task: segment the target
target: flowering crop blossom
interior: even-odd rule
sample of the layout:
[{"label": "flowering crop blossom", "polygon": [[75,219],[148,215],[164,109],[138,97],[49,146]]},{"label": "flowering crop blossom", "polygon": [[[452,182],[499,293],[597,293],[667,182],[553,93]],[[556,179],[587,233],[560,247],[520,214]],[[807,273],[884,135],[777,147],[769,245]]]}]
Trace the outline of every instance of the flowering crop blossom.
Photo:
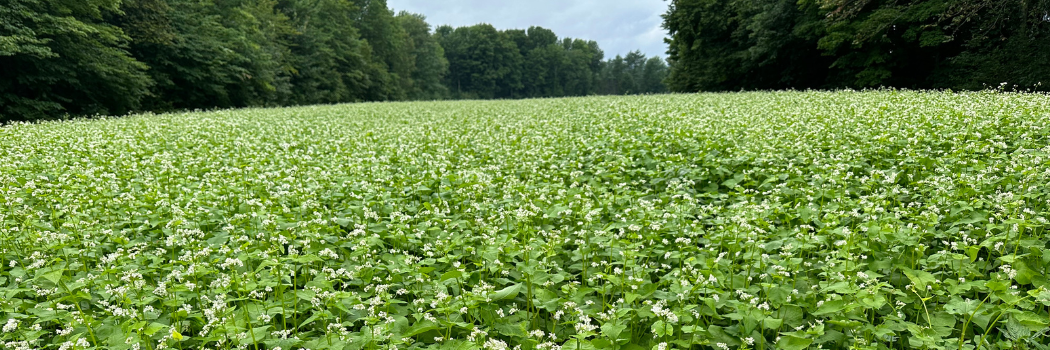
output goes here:
[{"label": "flowering crop blossom", "polygon": [[444,349],[448,350],[597,349],[1044,349],[1050,332],[1050,240],[1046,231],[1050,192],[1050,99],[1046,95],[996,92],[839,91],[679,95],[528,100],[366,104],[215,111],[0,126],[0,347],[7,349]]}]

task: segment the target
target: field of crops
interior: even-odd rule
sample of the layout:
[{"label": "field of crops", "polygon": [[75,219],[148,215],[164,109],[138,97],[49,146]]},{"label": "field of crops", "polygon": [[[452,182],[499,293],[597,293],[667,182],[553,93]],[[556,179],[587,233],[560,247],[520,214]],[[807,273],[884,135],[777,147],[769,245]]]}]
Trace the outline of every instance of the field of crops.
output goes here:
[{"label": "field of crops", "polygon": [[1033,94],[876,91],[744,93],[479,102],[395,103],[236,110],[0,127],[0,343],[7,349],[439,349],[443,350],[900,349],[1047,349],[1050,342],[1050,233],[1050,96]]}]

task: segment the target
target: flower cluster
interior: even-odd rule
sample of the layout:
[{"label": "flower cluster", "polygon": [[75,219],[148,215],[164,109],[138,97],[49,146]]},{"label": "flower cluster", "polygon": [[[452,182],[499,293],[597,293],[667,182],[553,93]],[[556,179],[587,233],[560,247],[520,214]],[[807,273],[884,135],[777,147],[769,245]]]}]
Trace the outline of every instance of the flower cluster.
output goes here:
[{"label": "flower cluster", "polygon": [[838,91],[611,97],[517,101],[365,104],[184,113],[0,126],[0,346],[9,349],[454,349],[458,350],[683,349],[1018,349],[1047,343],[1050,191],[1050,100],[1044,95],[989,92]]}]

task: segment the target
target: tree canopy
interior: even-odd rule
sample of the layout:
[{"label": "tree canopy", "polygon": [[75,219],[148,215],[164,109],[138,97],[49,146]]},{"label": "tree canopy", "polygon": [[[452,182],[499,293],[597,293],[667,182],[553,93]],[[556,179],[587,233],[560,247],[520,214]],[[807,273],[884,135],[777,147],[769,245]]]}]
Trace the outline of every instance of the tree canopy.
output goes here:
[{"label": "tree canopy", "polygon": [[501,30],[487,24],[456,28],[445,26],[433,29],[424,16],[405,12],[395,14],[384,0],[12,0],[0,3],[0,113],[0,122],[64,118],[70,116],[116,115],[134,112],[376,101],[463,98],[516,98],[659,92],[666,90],[659,82],[668,71],[666,62],[658,57],[647,58],[638,53],[605,61],[597,42],[557,36],[553,31],[541,27]]},{"label": "tree canopy", "polygon": [[133,58],[126,50],[127,36],[117,27],[105,23],[104,16],[117,12],[120,0],[7,0],[0,8],[0,65],[0,113],[6,120],[29,120],[53,118],[60,113],[83,114],[120,114],[137,109],[152,83],[146,72],[147,66]]},{"label": "tree canopy", "polygon": [[980,89],[1006,82],[1021,89],[1047,89],[1040,83],[1050,78],[1050,0],[673,0],[664,18],[664,26],[669,32],[671,70],[667,83],[673,91],[714,91],[748,89],[819,88],[856,88],[879,87]]},{"label": "tree canopy", "polygon": [[449,72],[445,82],[454,98],[521,98],[575,96],[594,94],[632,94],[665,92],[666,88],[662,82],[668,71],[667,63],[660,57],[647,57],[638,51],[632,52],[626,56],[604,60],[604,53],[596,42],[570,38],[560,38],[551,30],[540,27],[500,31],[486,23],[473,26],[456,28],[445,26],[437,29],[437,35],[449,61]]}]

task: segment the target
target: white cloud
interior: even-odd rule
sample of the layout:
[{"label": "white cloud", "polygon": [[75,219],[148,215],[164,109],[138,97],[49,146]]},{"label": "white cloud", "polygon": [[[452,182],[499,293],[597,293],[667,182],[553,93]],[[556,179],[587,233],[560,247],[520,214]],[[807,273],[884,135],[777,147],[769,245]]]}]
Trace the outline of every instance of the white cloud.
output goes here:
[{"label": "white cloud", "polygon": [[661,16],[667,9],[667,2],[663,0],[559,0],[500,1],[482,0],[388,0],[388,5],[396,11],[404,10],[425,15],[431,25],[435,27],[446,24],[458,27],[487,22],[500,29],[524,29],[530,26],[539,26],[550,29],[561,37],[571,37],[597,41],[608,57],[625,54],[634,50],[640,50],[648,56],[665,56],[667,47],[663,42],[666,33],[661,27],[662,20]]}]

